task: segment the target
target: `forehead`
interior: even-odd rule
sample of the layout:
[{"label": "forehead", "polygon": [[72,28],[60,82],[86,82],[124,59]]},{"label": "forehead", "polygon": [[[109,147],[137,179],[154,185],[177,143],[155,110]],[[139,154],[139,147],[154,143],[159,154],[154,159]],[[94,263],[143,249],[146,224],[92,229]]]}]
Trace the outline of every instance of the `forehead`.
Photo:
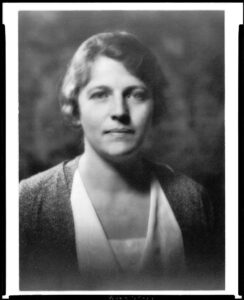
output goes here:
[{"label": "forehead", "polygon": [[115,85],[131,84],[146,87],[145,83],[141,81],[138,77],[133,74],[125,67],[123,63],[117,60],[104,56],[100,56],[91,64],[90,71],[90,79],[87,86],[91,87],[100,84],[105,84],[110,85],[117,84]]}]

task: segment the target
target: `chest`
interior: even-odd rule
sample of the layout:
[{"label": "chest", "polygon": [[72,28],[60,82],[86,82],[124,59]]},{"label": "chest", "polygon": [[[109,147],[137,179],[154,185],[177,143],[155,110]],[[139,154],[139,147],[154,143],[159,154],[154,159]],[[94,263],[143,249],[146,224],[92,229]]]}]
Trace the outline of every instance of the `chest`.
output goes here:
[{"label": "chest", "polygon": [[[71,195],[71,202],[74,215],[76,248],[81,272],[90,273],[94,274],[98,271],[106,270],[106,272],[117,273],[121,268],[129,270],[134,261],[137,270],[156,268],[160,270],[163,264],[165,270],[170,266],[180,265],[183,261],[183,245],[180,230],[170,208],[163,192],[157,182],[153,182],[149,192],[145,193],[123,193],[123,197],[119,193],[112,199],[106,194],[100,193],[98,198],[87,195],[81,184],[75,185]],[[138,245],[127,244],[127,241],[131,242],[131,239],[139,241]],[[75,176],[74,181],[80,178]]]},{"label": "chest", "polygon": [[119,239],[134,238],[145,237],[147,230],[149,214],[150,202],[150,191],[145,192],[141,193],[133,191],[129,191],[131,192],[118,194],[112,196],[106,193],[94,193],[91,197],[91,201],[99,218],[104,230],[106,234],[109,239]]}]

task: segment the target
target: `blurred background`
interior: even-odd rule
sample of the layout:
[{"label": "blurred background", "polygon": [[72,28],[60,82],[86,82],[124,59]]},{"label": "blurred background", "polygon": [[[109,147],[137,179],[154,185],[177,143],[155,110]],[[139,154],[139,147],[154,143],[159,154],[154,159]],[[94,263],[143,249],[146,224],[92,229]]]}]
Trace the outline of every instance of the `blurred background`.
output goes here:
[{"label": "blurred background", "polygon": [[93,34],[104,31],[117,30],[126,30],[137,35],[142,42],[149,46],[156,55],[169,80],[170,88],[168,92],[167,115],[162,117],[162,122],[155,128],[147,145],[153,159],[165,163],[195,179],[207,188],[213,200],[216,222],[216,233],[218,248],[216,252],[218,259],[220,281],[223,280],[224,262],[224,235],[225,205],[224,194],[225,188],[224,169],[224,160],[225,154],[224,139],[224,12],[220,11],[40,11],[20,11],[19,16],[19,176],[20,180],[50,167],[66,159],[70,159],[82,152],[82,143],[81,132],[65,123],[60,112],[58,100],[60,86],[68,63],[80,43]]}]

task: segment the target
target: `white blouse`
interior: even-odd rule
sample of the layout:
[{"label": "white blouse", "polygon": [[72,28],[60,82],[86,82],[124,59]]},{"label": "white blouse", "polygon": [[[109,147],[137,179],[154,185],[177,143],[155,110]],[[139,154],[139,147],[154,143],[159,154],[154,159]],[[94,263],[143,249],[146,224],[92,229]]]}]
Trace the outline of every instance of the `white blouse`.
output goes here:
[{"label": "white blouse", "polygon": [[182,235],[180,228],[164,192],[157,179],[155,178],[151,181],[150,206],[147,233],[145,238],[118,240],[108,239],[105,233],[90,199],[89,198],[78,170],[76,170],[74,175],[71,193],[71,203],[74,220],[76,248],[79,267],[81,274],[93,275],[101,272],[107,274],[118,274],[124,271],[135,271],[141,273],[156,269],[163,275],[174,275],[179,273],[184,270],[185,266],[184,251]]}]

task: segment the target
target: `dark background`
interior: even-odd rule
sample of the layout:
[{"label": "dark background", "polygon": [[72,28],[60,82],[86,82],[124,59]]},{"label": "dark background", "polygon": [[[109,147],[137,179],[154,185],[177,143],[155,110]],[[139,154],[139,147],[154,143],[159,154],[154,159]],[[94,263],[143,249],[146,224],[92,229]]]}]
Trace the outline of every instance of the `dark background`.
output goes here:
[{"label": "dark background", "polygon": [[82,152],[81,133],[67,125],[63,120],[60,112],[58,100],[60,86],[68,63],[80,43],[93,34],[104,31],[117,30],[126,30],[137,35],[141,41],[150,47],[156,55],[169,80],[170,86],[168,93],[168,113],[153,133],[147,145],[153,159],[169,164],[174,168],[185,173],[204,185],[208,190],[213,201],[216,220],[217,253],[219,269],[219,279],[223,275],[224,267],[224,211],[225,207],[224,194],[225,189],[224,172],[225,142],[224,128],[224,13],[219,11],[104,11],[26,12],[22,11],[19,15],[19,170],[20,180],[38,172],[46,169],[62,161],[73,157]]}]

